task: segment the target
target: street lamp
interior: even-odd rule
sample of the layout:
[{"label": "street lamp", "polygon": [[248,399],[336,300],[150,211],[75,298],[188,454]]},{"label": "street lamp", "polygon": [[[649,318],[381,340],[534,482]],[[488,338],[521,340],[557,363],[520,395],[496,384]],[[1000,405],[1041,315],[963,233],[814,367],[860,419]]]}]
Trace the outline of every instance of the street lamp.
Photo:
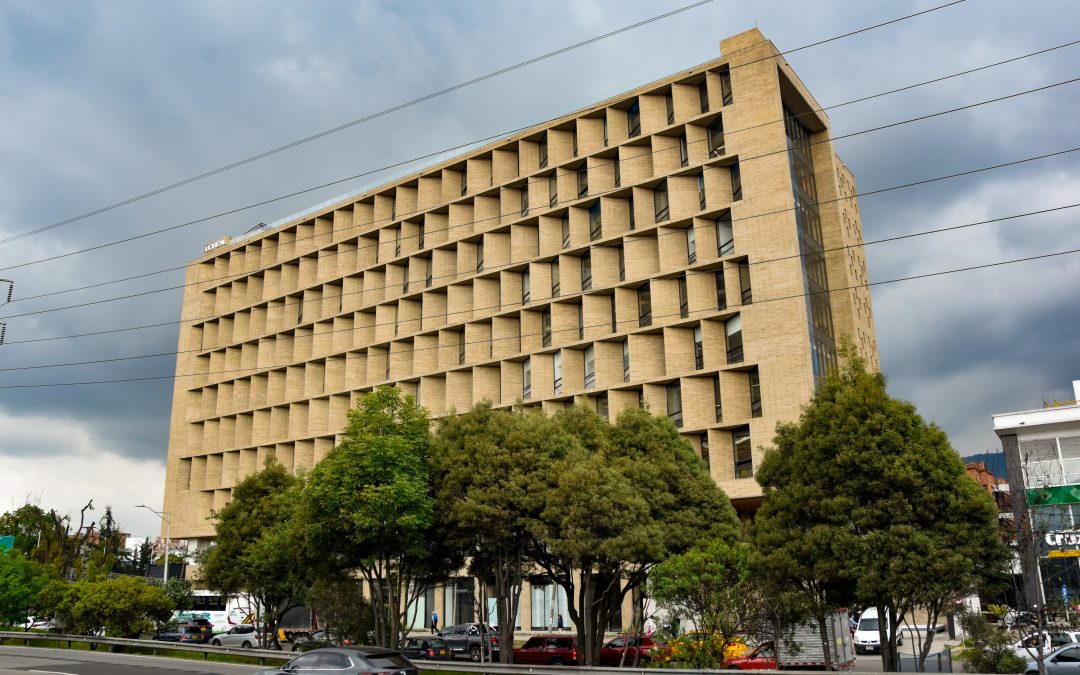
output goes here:
[{"label": "street lamp", "polygon": [[160,512],[144,504],[142,505],[136,505],[136,508],[144,508],[150,510],[165,522],[166,526],[166,541],[164,559],[164,565],[163,584],[167,586],[169,567],[169,551],[171,540],[171,514],[167,512]]}]

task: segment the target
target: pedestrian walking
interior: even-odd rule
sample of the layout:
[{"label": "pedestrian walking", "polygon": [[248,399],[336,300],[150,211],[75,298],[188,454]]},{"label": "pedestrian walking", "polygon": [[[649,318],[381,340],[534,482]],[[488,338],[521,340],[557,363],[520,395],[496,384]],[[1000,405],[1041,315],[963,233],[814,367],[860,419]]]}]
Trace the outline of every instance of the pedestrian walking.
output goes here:
[{"label": "pedestrian walking", "polygon": [[433,610],[431,616],[431,633],[434,634],[438,631],[438,615],[436,610]]}]

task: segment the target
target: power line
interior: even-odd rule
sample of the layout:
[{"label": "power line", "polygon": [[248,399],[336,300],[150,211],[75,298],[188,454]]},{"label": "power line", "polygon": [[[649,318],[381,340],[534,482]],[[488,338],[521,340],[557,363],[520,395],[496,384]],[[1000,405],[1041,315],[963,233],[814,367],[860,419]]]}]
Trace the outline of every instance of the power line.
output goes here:
[{"label": "power line", "polygon": [[[1025,54],[950,74],[830,105],[795,115],[798,118],[905,91],[1004,65],[1080,44],[1080,39]],[[18,302],[74,292],[148,277],[169,272],[185,269],[186,264],[103,282],[99,282],[57,291],[48,292],[19,298],[12,302]],[[506,136],[543,124],[541,122],[490,136],[418,157],[414,157],[394,164],[375,169],[360,175],[368,175],[474,145]],[[781,118],[741,128],[724,131],[725,137],[769,125],[784,122]],[[241,277],[243,273],[202,280],[198,284]],[[203,219],[182,224],[182,227],[236,212],[231,211],[213,215]],[[294,239],[293,244],[315,238],[319,235]],[[305,192],[320,189],[332,184],[325,184],[301,191]],[[398,219],[381,219],[370,224],[393,222]],[[242,207],[242,209],[253,208],[268,202],[261,202],[257,204]],[[400,219],[406,219],[421,212],[403,215]],[[355,175],[335,182],[343,182],[354,179]],[[185,284],[169,288],[182,288],[192,284]],[[295,196],[300,193],[292,193],[284,198]],[[738,64],[734,67],[739,67],[747,64]],[[357,229],[351,226],[348,230]],[[410,235],[406,239],[414,237]]]},{"label": "power line", "polygon": [[[822,254],[948,232],[1038,215],[1042,215],[1080,207],[1080,202],[951,226],[893,236],[861,243],[822,249]],[[179,350],[150,354],[53,364],[46,364],[0,368],[0,372],[8,372],[88,365],[171,356],[209,351],[203,347],[198,349]],[[583,291],[545,298],[535,297],[531,303],[539,304],[548,301],[560,301],[584,296],[588,291]],[[750,265],[761,265],[805,257],[806,254],[794,254],[775,258],[746,261]],[[344,332],[354,332],[353,327],[322,332],[317,335],[322,336]],[[718,270],[688,270],[687,274],[712,274]],[[285,335],[277,335],[277,340],[305,339],[309,336],[299,337]],[[462,311],[484,311],[501,308],[501,303],[499,306],[476,308]],[[399,322],[372,323],[368,328],[375,328]],[[520,308],[524,311],[528,308],[524,305]],[[457,314],[462,312],[454,312],[443,315]],[[333,299],[341,295],[322,299]],[[715,262],[723,262],[719,257]]]},{"label": "power line", "polygon": [[[823,293],[832,293],[856,290],[881,285],[892,284],[1008,265],[1079,253],[1080,249],[1062,251],[939,271],[880,281],[854,285],[828,290]],[[229,371],[217,371],[213,373],[196,373],[89,381],[54,383],[0,385],[0,389],[43,388],[134,382],[204,376],[210,374],[223,374],[231,372],[256,372],[259,368],[246,368]],[[818,294],[808,292],[753,301],[752,305],[807,297]],[[469,342],[465,344],[485,344],[500,340],[534,337],[543,333],[523,333],[516,336]],[[447,349],[446,345],[413,349],[407,353],[413,353],[430,349]],[[668,318],[682,315],[678,312],[662,315],[654,315],[654,318]],[[611,321],[585,326],[591,328],[609,326]],[[741,309],[747,305],[736,304],[730,305],[725,309]],[[402,381],[407,381],[424,375],[417,374],[409,376]],[[275,370],[287,366],[279,365],[266,370]],[[388,348],[386,356],[404,352],[391,352]],[[353,390],[344,390],[337,393],[345,393]],[[323,392],[327,397],[333,392]],[[391,378],[385,381],[396,381]]]},{"label": "power line", "polygon": [[[808,146],[832,142],[908,124],[1011,99],[1065,85],[1080,82],[1079,77],[966,105],[841,135],[810,142]],[[191,284],[182,285],[147,291],[66,306],[4,316],[0,320],[61,311],[139,297],[184,287]],[[589,200],[628,189],[623,187],[617,187],[599,193],[565,200],[557,203],[568,204],[583,200]],[[22,267],[105,247],[101,246],[51,257],[0,269],[2,271]],[[736,159],[739,164],[780,154],[786,154],[791,151],[787,148],[749,157]],[[499,220],[506,215],[512,215],[516,212],[509,212],[483,219],[479,219],[447,228],[447,230],[468,226],[491,220]],[[379,246],[378,242],[361,247],[357,246],[356,251]],[[121,241],[128,241],[153,234],[149,233]],[[656,154],[662,152],[670,152],[669,148],[647,154]],[[693,143],[708,142],[707,138]],[[415,237],[420,235],[409,235],[406,239]],[[638,160],[640,156],[631,159]],[[319,258],[331,257],[327,255]]]},{"label": "power line", "polygon": [[[988,171],[1040,160],[1080,151],[1080,146],[1045,154],[936,177],[907,183],[829,200],[820,201],[812,204],[816,206],[879,194]],[[65,336],[15,341],[9,341],[5,344],[18,344],[101,335],[163,326],[197,322],[217,318],[217,314],[193,319],[164,322],[132,327]],[[733,222],[794,211],[798,207],[790,207],[733,219]],[[286,303],[281,306],[294,306],[298,303]],[[10,317],[0,317],[1,320]],[[85,303],[89,305],[98,303]]]}]

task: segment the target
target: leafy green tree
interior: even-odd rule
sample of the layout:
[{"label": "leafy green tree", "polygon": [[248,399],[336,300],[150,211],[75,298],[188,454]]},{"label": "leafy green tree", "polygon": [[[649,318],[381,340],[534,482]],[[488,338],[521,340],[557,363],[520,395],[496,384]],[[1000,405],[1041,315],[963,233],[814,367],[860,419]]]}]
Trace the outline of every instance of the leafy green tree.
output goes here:
[{"label": "leafy green tree", "polygon": [[298,554],[290,534],[298,504],[301,498],[302,479],[292,475],[271,455],[263,470],[247,477],[234,487],[232,502],[214,514],[216,521],[216,544],[205,553],[202,568],[203,578],[210,587],[228,595],[245,592],[251,595],[266,614],[264,622],[268,627],[267,638],[277,646],[277,628],[282,616],[290,609],[301,605],[313,574],[308,559]]},{"label": "leafy green tree", "polygon": [[1007,633],[994,629],[982,614],[973,612],[964,612],[959,619],[966,637],[960,655],[964,662],[964,671],[971,673],[999,673],[1003,674],[1023,672],[1026,666],[1026,660],[1016,655],[1011,646],[1011,638]]},{"label": "leafy green tree", "polygon": [[14,537],[14,550],[20,551],[24,556],[30,558],[37,547],[40,536],[49,525],[49,514],[36,505],[27,503],[11,512],[6,512],[0,516],[0,535],[9,535]]},{"label": "leafy green tree", "polygon": [[49,581],[49,575],[44,567],[28,559],[20,552],[16,550],[6,555],[0,555],[0,625],[13,625],[23,623],[30,614],[30,610],[36,605],[40,594]]},{"label": "leafy green tree", "polygon": [[340,635],[348,637],[358,644],[370,644],[374,638],[374,629],[373,616],[370,602],[364,596],[361,581],[347,576],[318,578],[309,591],[307,598],[308,604],[315,612],[321,625],[330,630],[332,635]]},{"label": "leafy green tree", "polygon": [[447,561],[431,554],[435,501],[431,490],[428,451],[431,438],[427,413],[410,397],[402,398],[397,387],[384,386],[365,396],[349,414],[342,440],[313,470],[304,494],[303,526],[298,531],[313,554],[325,562],[330,573],[359,572],[370,586],[375,624],[376,643],[396,648],[406,633],[405,619],[410,608],[438,575]]},{"label": "leafy green tree", "polygon": [[[470,568],[475,577],[493,580],[501,644],[513,645],[515,621],[503,618],[517,616],[523,580],[530,566],[525,554],[531,539],[529,525],[543,505],[542,493],[535,489],[538,473],[548,471],[549,462],[567,456],[576,441],[545,415],[493,410],[489,402],[482,402],[465,414],[443,418],[433,440],[432,461],[439,511],[445,526],[440,529],[455,548],[470,553]],[[499,657],[504,664],[512,660],[512,650],[502,649]]]},{"label": "leafy green tree", "polygon": [[164,585],[164,591],[171,600],[173,604],[175,611],[185,611],[191,608],[194,600],[194,594],[192,585],[189,581],[175,577],[171,577]]},{"label": "leafy green tree", "polygon": [[[778,586],[784,582],[801,591],[808,613],[820,618],[829,605],[851,597],[876,609],[889,619],[880,626],[884,670],[897,668],[896,640],[901,620],[916,606],[938,613],[956,599],[997,578],[1007,557],[996,536],[995,511],[991,498],[965,475],[962,462],[939,427],[925,422],[911,404],[888,396],[884,375],[867,373],[863,363],[847,349],[845,370],[825,379],[797,422],[778,425],[776,437],[757,474],[766,498],[756,517],[755,538],[759,566]],[[921,646],[923,659],[930,648],[929,638]]]},{"label": "leafy green tree", "polygon": [[121,576],[113,579],[84,579],[72,582],[57,580],[49,584],[42,593],[41,606],[66,632],[76,634],[91,634],[103,631],[110,637],[136,638],[151,633],[157,624],[168,620],[173,612],[173,604],[162,588],[150,585],[138,578]]}]

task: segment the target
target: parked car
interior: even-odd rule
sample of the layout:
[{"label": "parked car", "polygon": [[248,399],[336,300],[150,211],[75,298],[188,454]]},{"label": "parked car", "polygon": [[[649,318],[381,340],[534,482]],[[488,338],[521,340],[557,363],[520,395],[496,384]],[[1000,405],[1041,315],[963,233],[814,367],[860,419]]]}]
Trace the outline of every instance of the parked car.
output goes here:
[{"label": "parked car", "polygon": [[[1060,647],[1047,655],[1044,659],[1044,664],[1046,675],[1076,675],[1080,670],[1080,645],[1072,644]],[[1038,662],[1030,657],[1025,667],[1025,675],[1039,675]]]},{"label": "parked car", "polygon": [[724,659],[721,666],[726,669],[749,670],[778,670],[778,662],[772,641],[768,641],[759,645],[746,655]]},{"label": "parked car", "polygon": [[[1042,650],[1044,655],[1064,646],[1080,643],[1080,631],[1057,631],[1042,634]],[[1028,660],[1036,658],[1038,654],[1038,646],[1040,639],[1038,634],[1033,633],[1010,645],[1015,655],[1023,659]]]},{"label": "parked car", "polygon": [[577,663],[578,655],[576,637],[565,635],[541,635],[529,638],[522,646],[513,650],[514,662],[520,664],[547,665],[571,665]]},{"label": "parked car", "polygon": [[208,642],[211,638],[213,634],[213,625],[207,618],[187,618],[179,619],[177,623],[180,629],[191,627],[197,627],[204,636],[204,642]]},{"label": "parked car", "polygon": [[[879,629],[880,623],[876,607],[869,607],[861,613],[853,636],[853,640],[856,654],[862,654],[872,652],[881,652]],[[903,646],[903,632],[897,631],[897,646]],[[885,628],[886,632],[890,629],[886,621]]]},{"label": "parked car", "polygon": [[353,641],[339,631],[326,629],[320,629],[306,636],[295,639],[292,644],[291,651],[295,652],[302,651],[306,652],[321,648],[334,647],[348,647],[353,645]]},{"label": "parked car", "polygon": [[663,649],[664,645],[654,641],[650,635],[621,635],[611,640],[601,648],[599,665],[610,667],[644,665],[648,664],[652,657],[651,652]]},{"label": "parked car", "polygon": [[260,637],[256,630],[254,625],[248,624],[240,624],[232,627],[226,632],[215,635],[210,643],[215,646],[238,646],[244,648],[249,648],[258,647],[260,642]]},{"label": "parked car", "polygon": [[402,650],[403,655],[407,658],[412,659],[435,660],[450,660],[452,656],[451,651],[446,641],[440,637],[413,637],[407,640]]},{"label": "parked car", "polygon": [[161,632],[155,635],[156,640],[168,642],[177,642],[203,644],[208,643],[212,636],[210,633],[206,632],[199,626],[180,626],[174,631]]},{"label": "parked car", "polygon": [[444,638],[450,649],[453,657],[468,655],[472,661],[477,662],[481,661],[481,656],[494,660],[498,659],[499,649],[497,632],[489,625],[480,623],[468,623],[445,627],[437,636]]},{"label": "parked car", "polygon": [[52,631],[56,629],[55,624],[52,619],[45,617],[28,617],[27,621],[23,623],[20,627],[25,630],[37,630]]},{"label": "parked car", "polygon": [[331,647],[316,649],[297,656],[276,668],[259,671],[254,675],[294,675],[298,673],[333,673],[337,675],[366,675],[380,673],[395,673],[395,675],[419,675],[418,668],[399,652],[377,647]]}]

